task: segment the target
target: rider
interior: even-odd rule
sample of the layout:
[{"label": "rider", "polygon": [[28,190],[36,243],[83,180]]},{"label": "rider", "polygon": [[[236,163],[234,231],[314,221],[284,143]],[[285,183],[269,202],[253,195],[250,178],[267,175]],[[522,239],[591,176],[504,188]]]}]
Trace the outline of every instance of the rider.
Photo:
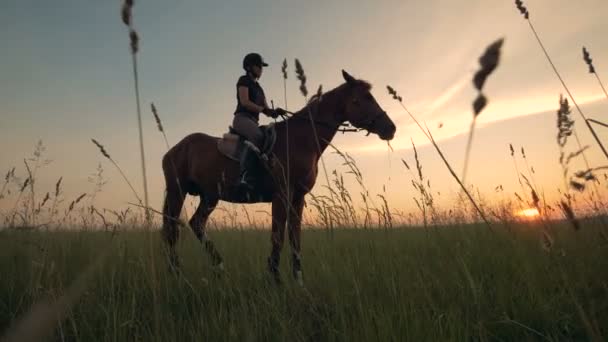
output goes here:
[{"label": "rider", "polygon": [[[256,146],[261,147],[264,137],[258,125],[259,119],[259,113],[263,113],[269,117],[276,118],[286,112],[279,108],[275,109],[269,108],[262,88],[258,82],[263,72],[263,67],[269,66],[264,61],[261,55],[257,53],[248,53],[243,60],[243,68],[247,74],[240,77],[237,82],[237,106],[234,115],[232,127],[240,134]],[[255,179],[249,170],[252,163],[254,163],[257,157],[251,149],[246,148],[240,160],[240,185],[251,187]]]}]

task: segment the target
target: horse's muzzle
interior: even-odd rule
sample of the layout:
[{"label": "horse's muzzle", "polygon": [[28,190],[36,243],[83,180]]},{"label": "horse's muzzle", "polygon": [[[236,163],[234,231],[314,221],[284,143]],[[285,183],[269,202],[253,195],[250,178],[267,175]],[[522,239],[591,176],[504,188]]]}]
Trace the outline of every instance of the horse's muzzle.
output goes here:
[{"label": "horse's muzzle", "polygon": [[393,139],[395,135],[396,131],[396,127],[393,123],[389,121],[389,123],[380,129],[378,133],[379,137],[383,140],[387,140],[388,141]]}]

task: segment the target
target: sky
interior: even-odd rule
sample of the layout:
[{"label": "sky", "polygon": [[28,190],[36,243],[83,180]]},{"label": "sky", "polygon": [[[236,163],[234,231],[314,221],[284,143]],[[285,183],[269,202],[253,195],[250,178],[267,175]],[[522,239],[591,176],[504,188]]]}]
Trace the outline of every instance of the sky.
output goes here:
[{"label": "sky", "polygon": [[[307,74],[309,91],[314,91],[321,83],[326,91],[342,83],[341,68],[374,84],[372,93],[397,124],[397,135],[392,143],[393,153],[376,137],[362,134],[337,135],[334,145],[355,157],[363,172],[369,189],[380,194],[384,185],[391,204],[399,208],[413,208],[411,177],[402,166],[401,159],[412,162],[411,140],[418,146],[426,177],[431,180],[434,190],[448,195],[459,189],[428,142],[404,111],[386,92],[386,84],[394,87],[417,118],[427,124],[457,171],[461,169],[467,132],[472,118],[471,103],[476,95],[470,80],[478,67],[477,59],[488,44],[501,37],[505,38],[500,64],[483,89],[490,102],[478,119],[468,178],[482,192],[492,196],[494,187],[502,183],[511,193],[520,189],[507,145],[524,146],[540,185],[550,193],[562,183],[556,142],[555,114],[560,93],[564,92],[524,19],[509,0],[350,1],[246,1],[152,0],[135,2],[134,24],[141,38],[138,58],[150,200],[152,206],[160,209],[164,188],[160,160],[167,149],[148,108],[151,101],[157,104],[170,144],[197,130],[219,136],[228,129],[235,105],[235,82],[242,73],[241,61],[246,52],[260,52],[270,64],[260,82],[275,105],[285,107],[280,66],[284,58],[288,60],[287,108],[294,110],[304,105],[293,70],[293,59],[299,57]],[[0,173],[16,165],[18,174],[24,176],[23,158],[29,157],[39,139],[46,146],[45,157],[53,161],[39,172],[37,188],[51,190],[58,177],[64,177],[66,199],[93,190],[88,178],[101,162],[108,182],[96,200],[99,207],[124,208],[134,197],[113,166],[101,156],[89,139],[99,139],[142,194],[135,98],[127,31],[120,19],[120,1],[64,0],[45,2],[29,0],[4,0],[0,2]],[[605,22],[608,4],[605,0],[525,0],[532,20],[555,63],[586,115],[605,122],[608,101],[581,59],[581,46],[588,47],[599,75],[608,81],[608,28]],[[582,145],[591,145],[587,158],[593,167],[606,164],[578,115],[574,113]],[[328,152],[325,156],[328,169],[345,171],[337,157]],[[608,131],[599,129],[600,139],[608,139]],[[12,203],[0,200],[0,208],[12,207]]]}]

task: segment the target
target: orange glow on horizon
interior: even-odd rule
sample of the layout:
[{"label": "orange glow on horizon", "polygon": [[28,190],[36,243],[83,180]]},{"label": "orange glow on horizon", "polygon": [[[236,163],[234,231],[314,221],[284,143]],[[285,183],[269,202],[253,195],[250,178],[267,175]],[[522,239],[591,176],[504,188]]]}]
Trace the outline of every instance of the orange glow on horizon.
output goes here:
[{"label": "orange glow on horizon", "polygon": [[534,218],[539,216],[539,213],[537,209],[535,208],[529,208],[519,211],[516,215],[518,216],[528,218]]}]

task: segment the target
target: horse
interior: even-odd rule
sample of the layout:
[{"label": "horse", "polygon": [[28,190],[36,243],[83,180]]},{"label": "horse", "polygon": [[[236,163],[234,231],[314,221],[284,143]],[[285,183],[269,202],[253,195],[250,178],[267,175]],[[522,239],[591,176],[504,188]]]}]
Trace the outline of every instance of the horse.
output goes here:
[{"label": "horse", "polygon": [[[276,141],[271,151],[273,163],[268,163],[267,175],[260,180],[260,188],[268,195],[264,198],[255,198],[245,203],[272,202],[271,250],[267,262],[268,270],[278,283],[281,279],[279,273],[280,256],[285,238],[285,228],[287,227],[292,253],[292,266],[293,276],[299,284],[303,282],[301,259],[301,234],[302,214],[306,195],[312,190],[318,175],[318,163],[322,154],[342,125],[347,122],[359,129],[378,135],[380,139],[388,141],[394,138],[396,126],[372,95],[370,83],[355,78],[342,69],[344,83],[326,93],[313,97],[302,109],[286,119],[275,124]],[[172,267],[180,267],[175,247],[179,234],[178,218],[187,193],[194,196],[200,196],[200,203],[189,222],[190,227],[210,256],[214,266],[223,269],[222,257],[207,236],[205,227],[209,217],[220,200],[230,202],[243,203],[243,197],[236,197],[234,189],[239,177],[239,162],[227,157],[218,150],[219,138],[202,133],[193,133],[182,139],[163,156],[162,165],[166,186],[166,195],[163,207],[163,218],[162,235],[168,249],[169,260]]]}]

